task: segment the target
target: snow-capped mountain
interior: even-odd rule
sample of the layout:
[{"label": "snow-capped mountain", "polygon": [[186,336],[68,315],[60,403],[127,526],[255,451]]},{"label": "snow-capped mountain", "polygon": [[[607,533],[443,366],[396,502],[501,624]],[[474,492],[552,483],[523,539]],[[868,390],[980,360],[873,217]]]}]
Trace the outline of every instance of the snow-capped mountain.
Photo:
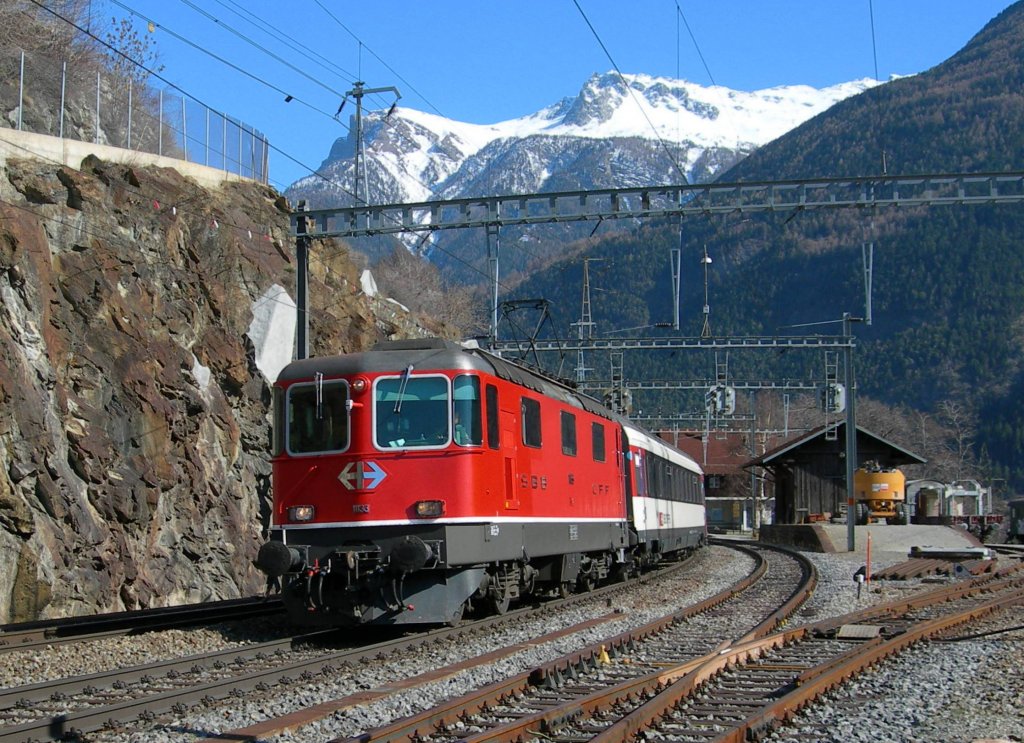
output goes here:
[{"label": "snow-capped mountain", "polygon": [[[402,203],[463,196],[495,195],[581,188],[600,188],[705,181],[757,148],[842,100],[876,84],[867,79],[819,89],[803,86],[786,86],[751,92],[703,86],[681,80],[608,73],[590,77],[578,94],[528,116],[485,126],[460,122],[408,108],[397,108],[388,119],[383,112],[364,112],[363,122],[369,196],[371,203]],[[348,137],[337,139],[316,175],[299,180],[286,192],[293,201],[303,197],[313,208],[352,205],[354,188],[354,120]]]}]

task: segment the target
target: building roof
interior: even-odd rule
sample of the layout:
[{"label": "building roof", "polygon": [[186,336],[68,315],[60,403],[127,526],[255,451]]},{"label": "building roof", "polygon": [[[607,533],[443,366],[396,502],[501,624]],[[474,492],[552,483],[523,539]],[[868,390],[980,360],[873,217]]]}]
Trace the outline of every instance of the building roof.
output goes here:
[{"label": "building roof", "polygon": [[[845,426],[845,422],[840,422],[815,428],[800,436],[791,439],[764,454],[760,457],[747,462],[745,466],[770,466],[781,458],[817,439],[824,437],[827,432],[835,431],[839,435]],[[881,437],[858,425],[856,429],[859,435],[875,440],[892,450],[894,460],[898,460],[895,464],[922,464],[928,461],[923,457]]]}]

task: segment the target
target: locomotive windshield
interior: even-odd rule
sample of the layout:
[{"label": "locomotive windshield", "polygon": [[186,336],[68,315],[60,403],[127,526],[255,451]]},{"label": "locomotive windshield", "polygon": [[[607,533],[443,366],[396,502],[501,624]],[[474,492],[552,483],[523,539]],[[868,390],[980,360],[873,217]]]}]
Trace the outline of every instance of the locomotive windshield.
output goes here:
[{"label": "locomotive windshield", "polygon": [[293,384],[288,390],[288,451],[293,454],[335,452],[347,449],[349,444],[348,384],[343,381],[328,381],[318,378],[313,384]]},{"label": "locomotive windshield", "polygon": [[450,398],[448,379],[443,376],[411,376],[407,373],[399,377],[380,378],[376,381],[374,394],[375,442],[379,448],[444,446],[448,441],[450,428],[449,420]]},{"label": "locomotive windshield", "polygon": [[408,371],[399,376],[378,378],[374,386],[374,442],[380,449],[395,448],[440,447],[453,443],[465,447],[481,446],[483,441],[480,386],[480,379],[474,375],[458,375],[450,383],[447,377],[439,375],[413,375]]}]

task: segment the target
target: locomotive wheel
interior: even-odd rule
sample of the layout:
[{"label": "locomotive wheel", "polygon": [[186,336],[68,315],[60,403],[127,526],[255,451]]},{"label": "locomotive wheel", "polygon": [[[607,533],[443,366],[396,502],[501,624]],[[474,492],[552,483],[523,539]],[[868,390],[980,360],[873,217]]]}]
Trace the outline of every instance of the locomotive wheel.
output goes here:
[{"label": "locomotive wheel", "polygon": [[503,565],[491,575],[491,584],[487,590],[486,605],[492,614],[503,615],[508,611],[512,597],[518,595],[518,588],[519,572],[515,566]]},{"label": "locomotive wheel", "polygon": [[584,593],[593,591],[595,586],[595,580],[593,574],[587,573],[581,573],[578,578],[577,583],[579,592]]},{"label": "locomotive wheel", "polygon": [[491,613],[500,616],[506,614],[509,608],[511,600],[511,596],[506,593],[502,598],[491,596],[487,598],[489,608]]}]

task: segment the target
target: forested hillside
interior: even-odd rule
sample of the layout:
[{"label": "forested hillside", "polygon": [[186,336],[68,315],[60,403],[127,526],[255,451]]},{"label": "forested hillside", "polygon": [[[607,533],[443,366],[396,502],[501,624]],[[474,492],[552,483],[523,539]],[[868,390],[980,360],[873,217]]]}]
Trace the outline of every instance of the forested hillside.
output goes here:
[{"label": "forested hillside", "polygon": [[[985,205],[688,218],[684,225],[648,223],[628,235],[597,236],[578,246],[573,259],[538,274],[515,289],[515,296],[555,298],[564,333],[580,313],[582,255],[605,260],[591,263],[593,311],[599,332],[671,321],[669,251],[680,246],[683,252],[683,335],[699,335],[703,327],[704,277],[701,260],[705,245],[713,262],[708,265],[709,323],[712,335],[839,333],[839,324],[791,327],[837,320],[845,313],[865,315],[862,249],[866,241],[874,241],[873,325],[856,324],[858,388],[862,396],[931,413],[952,405],[970,415],[974,459],[986,464],[985,476],[1007,477],[1024,487],[1017,461],[1024,461],[1024,412],[1016,394],[1024,388],[1021,364],[1024,321],[1024,206]],[[1017,4],[1000,15],[949,61],[920,75],[891,82],[843,102],[760,150],[721,176],[722,181],[794,179],[833,176],[897,175],[1023,170],[1024,159],[1024,6]],[[732,354],[729,373],[775,379],[824,374],[820,359],[795,358],[798,354],[750,357]],[[634,361],[648,377],[714,376],[713,358],[674,358]]]}]

